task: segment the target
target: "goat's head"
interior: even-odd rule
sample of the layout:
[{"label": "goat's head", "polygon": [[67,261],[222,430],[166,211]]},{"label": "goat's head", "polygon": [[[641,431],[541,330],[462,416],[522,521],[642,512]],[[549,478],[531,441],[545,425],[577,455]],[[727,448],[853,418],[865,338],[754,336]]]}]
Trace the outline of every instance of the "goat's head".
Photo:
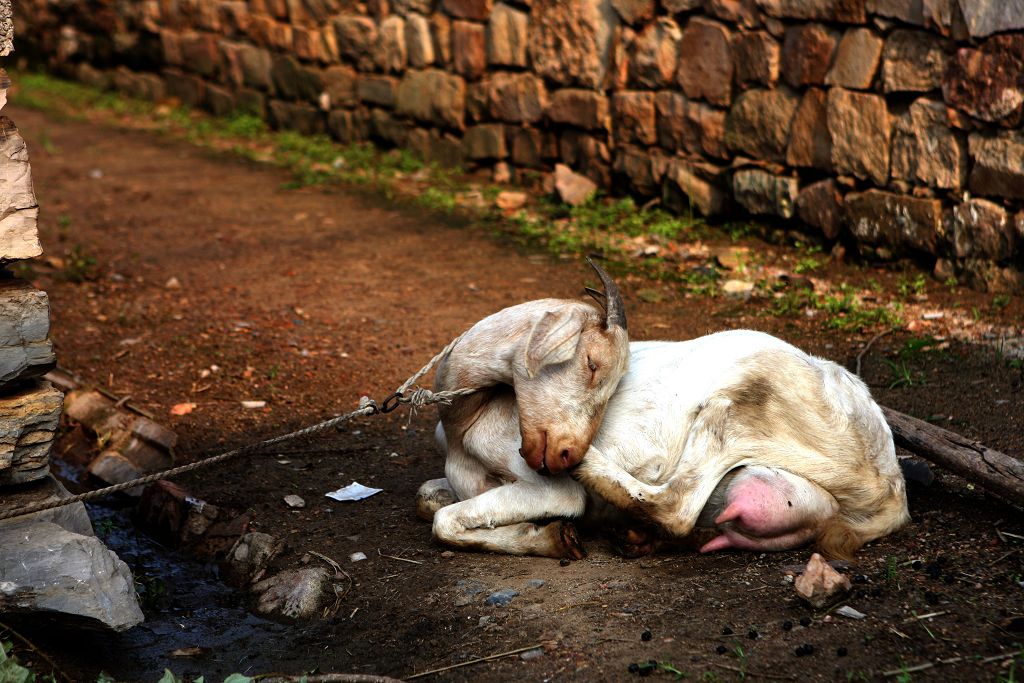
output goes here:
[{"label": "goat's head", "polygon": [[591,262],[606,291],[587,290],[601,305],[603,310],[573,302],[546,312],[534,326],[525,345],[525,356],[515,366],[514,381],[522,441],[521,453],[531,467],[541,472],[558,473],[570,468],[581,461],[601,423],[605,409],[628,365],[629,353],[625,311],[617,284],[599,267]]}]

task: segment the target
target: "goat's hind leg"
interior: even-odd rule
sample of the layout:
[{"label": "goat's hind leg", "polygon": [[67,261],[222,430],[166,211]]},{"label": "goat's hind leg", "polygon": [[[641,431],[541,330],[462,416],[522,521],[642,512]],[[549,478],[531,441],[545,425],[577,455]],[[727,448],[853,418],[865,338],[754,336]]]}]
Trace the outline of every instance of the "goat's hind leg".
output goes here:
[{"label": "goat's hind leg", "polygon": [[582,559],[586,554],[571,522],[560,520],[541,525],[527,521],[561,517],[577,517],[583,515],[586,498],[583,488],[569,478],[562,478],[535,483],[522,480],[498,486],[476,496],[438,509],[433,519],[433,533],[438,540],[453,546],[517,555],[531,555],[559,558]]}]

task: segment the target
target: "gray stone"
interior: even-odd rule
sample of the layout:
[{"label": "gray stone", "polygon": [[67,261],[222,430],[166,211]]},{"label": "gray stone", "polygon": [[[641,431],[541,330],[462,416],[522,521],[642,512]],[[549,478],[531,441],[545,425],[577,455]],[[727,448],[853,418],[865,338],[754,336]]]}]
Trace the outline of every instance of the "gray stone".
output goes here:
[{"label": "gray stone", "polygon": [[757,0],[757,4],[765,14],[775,18],[829,21],[852,23],[864,23],[866,18],[864,0]]},{"label": "gray stone", "polygon": [[999,32],[1024,29],[1024,0],[957,0],[970,36],[977,38],[987,36]]},{"label": "gray stone", "polygon": [[870,180],[877,185],[885,185],[889,175],[889,147],[891,127],[885,99],[876,95],[847,91],[840,88],[832,88],[828,94],[827,124],[832,143],[832,161],[834,169],[839,172]]},{"label": "gray stone", "polygon": [[613,128],[615,139],[618,143],[629,143],[633,142],[644,145],[653,145],[657,139],[657,134],[655,122],[655,98],[654,93],[642,91],[622,91],[614,94],[612,102],[613,116]]},{"label": "gray stone", "polygon": [[49,337],[49,305],[46,293],[36,289],[27,283],[16,279],[0,280],[0,387],[15,382],[38,376],[50,370],[57,363]]},{"label": "gray stone", "polygon": [[230,549],[225,559],[225,571],[228,579],[237,585],[246,585],[259,581],[263,576],[271,560],[284,550],[284,543],[265,533],[259,532],[248,532],[241,536]]},{"label": "gray stone", "polygon": [[249,45],[243,44],[238,46],[237,53],[238,64],[241,70],[244,84],[252,87],[270,90],[272,86],[271,70],[272,66],[272,59],[269,51]]},{"label": "gray stone", "polygon": [[571,206],[577,206],[585,203],[594,196],[598,188],[594,182],[585,176],[574,172],[568,167],[563,164],[556,164],[554,176],[555,189],[561,200]]},{"label": "gray stone", "polygon": [[358,15],[340,15],[333,20],[333,27],[336,35],[339,53],[355,62],[360,71],[372,70],[374,62],[374,51],[378,40],[377,27],[371,18]]},{"label": "gray stone", "polygon": [[884,41],[869,28],[857,28],[846,31],[839,43],[834,61],[825,79],[825,84],[860,90],[870,89],[881,57]]},{"label": "gray stone", "polygon": [[658,88],[670,83],[678,65],[678,45],[682,35],[677,24],[669,18],[661,18],[642,29],[629,46],[628,55],[628,82],[639,87]]},{"label": "gray stone", "polygon": [[949,127],[946,106],[941,102],[920,98],[914,102],[905,114],[896,119],[893,136],[891,170],[893,178],[924,184],[940,189],[959,190],[965,181],[967,166],[967,156],[963,138]]},{"label": "gray stone", "polygon": [[411,117],[424,122],[428,122],[454,129],[461,130],[463,126],[465,107],[466,88],[463,79],[455,75],[436,69],[428,69],[423,71],[411,70],[406,72],[399,83],[396,99],[396,111],[400,114]]},{"label": "gray stone", "polygon": [[356,89],[356,83],[357,77],[356,72],[349,66],[332,66],[323,71],[321,78],[331,107],[352,106],[357,102]]},{"label": "gray stone", "polygon": [[462,579],[457,582],[455,587],[456,591],[454,602],[454,606],[464,606],[476,601],[476,597],[487,590],[487,587],[479,581],[474,579]]},{"label": "gray stone", "polygon": [[827,96],[824,90],[810,87],[804,94],[798,107],[792,123],[792,132],[786,155],[787,163],[792,166],[818,168],[824,170],[831,170],[831,140],[827,123]]},{"label": "gray stone", "polygon": [[835,239],[839,233],[842,221],[842,209],[841,198],[834,180],[830,178],[812,184],[802,189],[797,196],[796,201],[797,214],[804,223],[819,229],[826,238]]},{"label": "gray stone", "polygon": [[563,88],[552,93],[550,99],[546,114],[552,122],[572,125],[589,130],[604,129],[608,128],[609,114],[608,98],[600,93],[590,90]]},{"label": "gray stone", "polygon": [[0,166],[3,170],[0,176],[0,255],[0,263],[18,259],[32,258],[41,254],[42,249],[39,241],[37,223],[39,210],[33,187],[27,147],[19,131],[9,118],[3,115],[0,119]]},{"label": "gray stone", "polygon": [[798,98],[787,88],[755,89],[742,93],[728,112],[725,123],[725,142],[729,149],[746,153],[758,159],[784,162],[790,135],[790,127],[798,106]]},{"label": "gray stone", "polygon": [[679,92],[663,91],[657,94],[655,101],[657,116],[656,120],[659,146],[672,151],[684,151],[724,158],[728,156],[725,142],[726,112],[700,102],[692,102]]},{"label": "gray stone", "polygon": [[463,140],[463,144],[466,157],[473,160],[492,159],[504,159],[508,155],[505,138],[504,126],[500,124],[483,124],[467,128]]},{"label": "gray stone", "polygon": [[321,610],[335,599],[332,578],[325,569],[316,567],[285,570],[253,585],[252,591],[258,594],[257,612],[267,615],[277,615],[292,619],[308,619],[318,616]]},{"label": "gray stone", "polygon": [[728,106],[731,101],[731,91],[733,76],[733,60],[729,31],[717,22],[700,17],[694,17],[688,23],[682,34],[679,46],[679,66],[677,74],[677,80],[687,97],[695,99],[704,99],[716,105]]},{"label": "gray stone", "polygon": [[925,32],[901,29],[893,31],[886,41],[882,59],[882,84],[885,92],[914,91],[924,92],[940,88],[948,67],[950,42]]},{"label": "gray stone", "polygon": [[1024,292],[1024,270],[1015,264],[1001,266],[987,259],[966,259],[961,262],[961,272],[968,286],[972,288],[992,293],[1011,292],[1017,293]]},{"label": "gray stone", "polygon": [[779,216],[783,218],[789,218],[793,215],[798,186],[797,178],[775,175],[760,169],[740,169],[733,176],[733,195],[737,202],[752,214]]},{"label": "gray stone", "polygon": [[942,203],[935,199],[922,199],[890,193],[875,189],[870,189],[862,193],[849,193],[844,200],[845,223],[852,233],[862,242],[873,245],[882,245],[894,248],[907,248],[927,253],[933,253],[942,230]]},{"label": "gray stone", "polygon": [[546,585],[546,581],[543,579],[531,579],[526,582],[527,587],[533,589],[538,589]]},{"label": "gray stone", "polygon": [[408,56],[405,35],[405,22],[402,17],[395,15],[385,18],[380,24],[378,34],[378,44],[375,51],[375,58],[378,68],[386,72],[402,72],[406,67]]},{"label": "gray stone", "polygon": [[144,617],[139,607],[131,573],[127,566],[95,537],[72,532],[52,522],[38,520],[24,521],[16,519],[0,523],[0,613],[44,613],[68,617],[79,625],[99,625],[118,631],[124,631],[142,622]]},{"label": "gray stone", "polygon": [[781,66],[783,78],[791,85],[796,88],[806,85],[818,85],[823,84],[835,51],[838,40],[838,35],[821,24],[809,23],[787,28],[783,45]]},{"label": "gray stone", "polygon": [[512,589],[502,589],[491,594],[485,599],[484,604],[488,606],[499,607],[504,607],[511,603],[514,598],[520,595],[519,592]]},{"label": "gray stone", "polygon": [[390,108],[394,107],[397,87],[397,79],[386,76],[367,75],[359,77],[356,83],[356,90],[360,101]]},{"label": "gray stone", "polygon": [[490,114],[501,121],[535,123],[542,119],[547,103],[547,95],[542,80],[527,72],[519,73],[496,72],[487,85]]},{"label": "gray stone", "polygon": [[1024,133],[1017,131],[1006,131],[992,136],[979,133],[974,133],[969,136],[969,146],[970,156],[974,163],[969,178],[969,188],[976,194],[988,196],[1024,199]]},{"label": "gray stone", "polygon": [[485,72],[487,67],[486,46],[486,32],[484,26],[477,23],[465,21],[453,21],[452,26],[452,62],[455,71],[470,80],[474,80],[482,76]]},{"label": "gray stone", "polygon": [[670,208],[682,214],[690,214],[695,207],[702,216],[711,216],[720,213],[724,205],[725,195],[719,186],[707,177],[716,174],[718,170],[709,165],[682,159],[673,159],[669,164],[664,176],[663,193],[663,201]]},{"label": "gray stone", "polygon": [[487,49],[487,60],[490,65],[524,67],[528,65],[528,14],[503,3],[498,3],[491,12],[486,31]]},{"label": "gray stone", "polygon": [[409,64],[415,68],[424,68],[434,63],[435,59],[434,45],[429,22],[423,15],[411,13],[406,17],[405,28],[405,40]]},{"label": "gray stone", "polygon": [[734,35],[732,42],[735,67],[735,82],[741,89],[756,85],[773,87],[778,80],[780,68],[780,48],[778,42],[766,31],[743,32]]},{"label": "gray stone", "polygon": [[1014,227],[1005,209],[990,201],[983,199],[969,199],[953,207],[950,220],[955,254],[958,258],[983,258],[998,261],[1008,259],[1014,254],[1017,240]]},{"label": "gray stone", "polygon": [[602,86],[608,72],[612,38],[618,19],[608,0],[588,0],[584,2],[565,3],[560,0],[532,0],[529,30],[529,48],[533,66],[538,75],[564,85],[574,84],[594,88]]},{"label": "gray stone", "polygon": [[63,394],[48,382],[34,381],[0,397],[0,484],[24,483],[46,477],[49,472],[49,458],[60,416],[63,403]]}]

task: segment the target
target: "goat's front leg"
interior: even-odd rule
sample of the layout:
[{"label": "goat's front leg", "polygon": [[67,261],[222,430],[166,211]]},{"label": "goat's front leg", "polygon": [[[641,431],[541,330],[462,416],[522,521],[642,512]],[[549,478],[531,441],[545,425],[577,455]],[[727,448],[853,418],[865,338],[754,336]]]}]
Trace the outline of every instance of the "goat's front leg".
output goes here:
[{"label": "goat's front leg", "polygon": [[457,547],[478,549],[507,554],[580,559],[586,554],[571,522],[559,519],[542,526],[529,521],[560,517],[580,517],[584,512],[586,496],[582,487],[571,479],[563,477],[536,482],[522,480],[498,486],[469,499],[448,505],[436,510],[433,521],[433,534],[440,541]]}]

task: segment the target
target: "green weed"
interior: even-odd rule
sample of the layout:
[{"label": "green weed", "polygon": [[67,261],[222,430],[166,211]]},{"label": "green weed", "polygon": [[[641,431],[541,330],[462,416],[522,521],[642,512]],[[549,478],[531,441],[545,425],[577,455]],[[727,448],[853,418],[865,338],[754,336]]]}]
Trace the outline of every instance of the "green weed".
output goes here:
[{"label": "green weed", "polygon": [[1011,300],[1010,294],[999,294],[993,297],[992,304],[993,309],[1000,310],[1008,306]]},{"label": "green weed", "polygon": [[87,253],[81,245],[75,245],[66,252],[63,269],[59,275],[68,282],[79,283],[96,278],[96,259]]},{"label": "green weed", "polygon": [[900,296],[905,299],[916,295],[920,295],[925,292],[927,280],[924,274],[919,274],[910,280],[904,277],[899,278],[897,284],[897,290]]},{"label": "green weed", "polygon": [[889,367],[891,375],[891,380],[888,386],[889,389],[904,387],[912,387],[921,383],[915,377],[905,361],[895,361],[883,358],[883,362]]}]

